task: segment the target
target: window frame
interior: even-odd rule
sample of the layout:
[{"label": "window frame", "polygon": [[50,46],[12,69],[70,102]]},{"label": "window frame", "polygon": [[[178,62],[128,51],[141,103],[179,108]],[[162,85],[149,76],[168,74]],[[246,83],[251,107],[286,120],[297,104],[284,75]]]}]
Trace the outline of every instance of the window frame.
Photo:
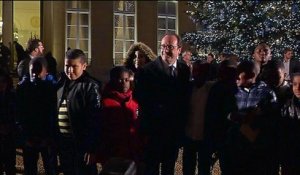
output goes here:
[{"label": "window frame", "polygon": [[[77,49],[82,49],[85,54],[87,57],[87,64],[90,65],[92,61],[91,56],[91,1],[88,1],[88,9],[84,9],[79,7],[79,5],[80,1],[76,1],[77,5],[77,7],[75,8],[68,8],[68,3],[71,3],[67,1],[66,2],[66,13],[65,18],[66,22],[65,33],[65,50],[66,52],[69,46],[68,43],[68,41],[75,40],[76,50]],[[68,18],[68,14],[76,14],[77,16],[76,24],[69,24]],[[69,33],[68,32],[68,27],[76,27],[76,33],[75,37],[68,37]],[[83,15],[83,14],[88,15],[88,24],[81,24],[80,21],[80,17],[78,16]],[[87,28],[87,32],[88,32],[87,38],[83,37],[80,37],[80,29],[84,29],[82,28]],[[83,50],[81,47],[80,46],[81,41],[87,41],[87,50]],[[75,48],[71,48],[74,49],[75,49]]]},{"label": "window frame", "polygon": [[[127,44],[128,42],[132,42],[132,45],[135,41],[136,42],[137,35],[136,18],[137,4],[136,2],[138,1],[131,1],[134,2],[134,12],[128,12],[123,9],[123,11],[117,10],[114,3],[113,12],[113,66],[117,66],[122,65],[125,58],[126,58],[127,52],[130,46],[127,49]],[[127,29],[132,29],[134,30],[133,39],[127,39],[126,37],[126,33]],[[115,33],[116,29],[123,29],[123,38],[121,39],[117,39]],[[119,27],[120,26],[115,26],[116,22],[116,16],[122,16],[123,24],[123,26]],[[127,20],[126,22],[127,17],[133,17],[134,21],[134,26],[132,27],[128,27],[127,24]],[[122,51],[116,51],[116,41],[121,41],[122,43]],[[117,60],[120,59],[115,56],[118,54],[122,54],[122,58],[119,58],[122,60]],[[126,1],[122,1],[123,5],[124,9]]]},{"label": "window frame", "polygon": [[[170,32],[174,33],[178,33],[178,1],[157,1],[157,4],[161,3],[165,3],[165,14],[160,14],[158,10],[157,11],[157,53],[160,53],[161,51],[160,47],[161,41],[161,37],[159,36],[159,32],[164,31],[164,33]],[[174,3],[175,7],[175,15],[169,13],[169,3]],[[171,29],[170,30],[168,22],[170,20],[168,19],[175,20],[175,29]],[[159,19],[165,19],[165,28],[159,28]]]}]

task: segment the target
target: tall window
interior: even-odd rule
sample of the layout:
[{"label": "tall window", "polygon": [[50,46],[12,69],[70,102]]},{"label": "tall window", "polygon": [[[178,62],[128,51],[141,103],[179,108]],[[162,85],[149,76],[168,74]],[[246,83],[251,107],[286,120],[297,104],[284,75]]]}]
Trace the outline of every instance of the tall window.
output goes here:
[{"label": "tall window", "polygon": [[127,52],[129,48],[134,42],[136,37],[135,26],[135,11],[136,4],[135,6],[135,1],[114,1],[114,37],[114,52],[113,50],[114,56],[114,65],[122,65]]},{"label": "tall window", "polygon": [[75,48],[83,50],[86,55],[88,58],[88,64],[92,63],[91,62],[91,29],[90,24],[91,26],[90,17],[90,1],[67,1],[66,4],[67,9],[66,12],[66,45],[65,43],[66,49],[65,47],[66,51],[68,48],[75,49]]},{"label": "tall window", "polygon": [[162,36],[166,33],[177,33],[177,1],[158,1],[158,28],[157,34],[158,48],[158,53],[160,53],[160,45]]}]

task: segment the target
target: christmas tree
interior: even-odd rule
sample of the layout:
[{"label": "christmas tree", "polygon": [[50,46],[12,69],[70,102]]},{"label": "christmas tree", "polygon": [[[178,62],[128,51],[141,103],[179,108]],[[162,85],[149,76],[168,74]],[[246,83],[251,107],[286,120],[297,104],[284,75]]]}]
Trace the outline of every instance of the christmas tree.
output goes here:
[{"label": "christmas tree", "polygon": [[300,49],[300,1],[268,1],[258,0],[254,1],[242,0],[225,1],[221,0],[216,1],[199,0],[201,1],[191,1],[187,2],[190,9],[186,12],[197,27],[197,31],[190,33],[185,33],[182,35],[183,41],[189,44],[193,47],[197,49],[198,53],[206,53],[211,52],[216,53],[227,52],[236,54],[242,59],[249,59],[251,56],[254,49],[257,44],[264,42],[271,46],[272,54],[272,58],[282,58],[284,49],[288,47],[294,49],[296,58],[298,58]]}]

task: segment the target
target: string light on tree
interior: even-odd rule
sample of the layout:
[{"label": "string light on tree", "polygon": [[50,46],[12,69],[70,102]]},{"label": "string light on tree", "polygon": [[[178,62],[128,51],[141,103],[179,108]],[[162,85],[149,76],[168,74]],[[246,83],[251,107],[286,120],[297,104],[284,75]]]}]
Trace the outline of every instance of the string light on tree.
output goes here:
[{"label": "string light on tree", "polygon": [[213,1],[201,0],[199,1],[191,1],[187,2],[191,10],[186,12],[189,17],[198,27],[197,31],[190,33],[184,33],[182,37],[184,42],[188,43],[200,51],[207,51],[207,47],[212,49],[210,51],[217,53],[224,52],[231,52],[239,55],[242,60],[250,57],[253,50],[258,43],[265,42],[271,46],[273,58],[281,58],[284,48],[289,47],[293,48],[296,52],[295,55],[298,59],[300,48],[300,15],[299,11],[300,5],[300,1],[270,1],[254,0],[226,1],[227,0]]}]

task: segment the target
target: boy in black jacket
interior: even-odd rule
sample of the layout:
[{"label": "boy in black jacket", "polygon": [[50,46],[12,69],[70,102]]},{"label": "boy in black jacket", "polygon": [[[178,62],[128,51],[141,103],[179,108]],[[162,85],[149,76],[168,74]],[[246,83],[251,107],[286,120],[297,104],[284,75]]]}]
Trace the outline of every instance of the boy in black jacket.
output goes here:
[{"label": "boy in black jacket", "polygon": [[41,153],[46,174],[49,175],[55,175],[56,173],[57,158],[54,147],[54,137],[57,130],[56,113],[56,90],[53,84],[49,81],[45,80],[47,73],[46,69],[47,67],[46,60],[42,57],[37,57],[32,59],[31,60],[29,66],[30,76],[23,79],[17,86],[17,116],[19,120],[25,140],[24,147],[23,146],[24,167],[25,175],[33,175],[37,174],[37,163],[39,155],[39,151]]},{"label": "boy in black jacket", "polygon": [[15,132],[14,132],[16,127],[15,122],[15,107],[16,103],[15,92],[12,84],[12,80],[8,73],[1,69],[0,72],[0,174],[6,173],[6,175],[15,175],[16,152],[15,137]]}]

